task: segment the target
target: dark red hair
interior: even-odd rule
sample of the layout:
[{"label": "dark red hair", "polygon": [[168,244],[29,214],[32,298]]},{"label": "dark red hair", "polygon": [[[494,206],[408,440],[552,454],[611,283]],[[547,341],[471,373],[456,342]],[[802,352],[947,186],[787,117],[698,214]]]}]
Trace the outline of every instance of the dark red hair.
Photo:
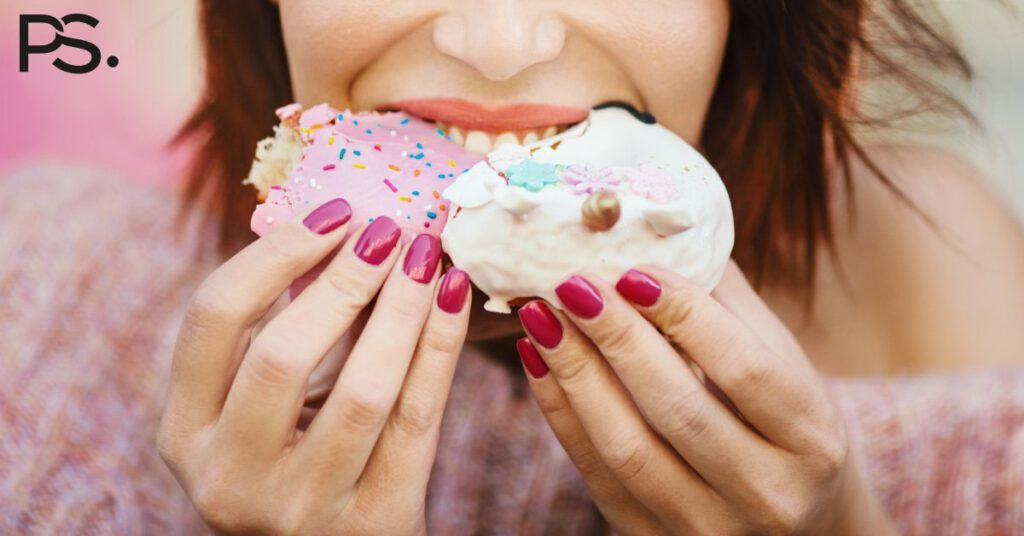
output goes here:
[{"label": "dark red hair", "polygon": [[[858,158],[899,196],[903,196],[873,163],[852,132],[859,123],[884,122],[886,117],[867,118],[852,106],[853,82],[862,80],[864,71],[902,86],[921,108],[944,108],[971,117],[956,99],[921,73],[942,69],[969,79],[972,70],[955,45],[945,36],[933,11],[906,0],[732,0],[730,32],[720,76],[701,138],[701,149],[723,177],[733,201],[737,234],[734,256],[745,271],[759,282],[765,274],[787,274],[811,281],[817,252],[822,245],[834,251],[829,205],[831,172],[841,171],[847,188],[852,187],[849,172],[851,159]],[[206,84],[203,99],[176,137],[176,141],[193,140],[198,146],[184,193],[182,215],[194,210],[219,221],[221,253],[229,256],[254,238],[247,223],[257,200],[253,189],[240,183],[248,173],[257,140],[269,135],[276,120],[272,110],[293,100],[277,7],[269,2],[246,0],[200,0],[200,25],[206,60]]]}]

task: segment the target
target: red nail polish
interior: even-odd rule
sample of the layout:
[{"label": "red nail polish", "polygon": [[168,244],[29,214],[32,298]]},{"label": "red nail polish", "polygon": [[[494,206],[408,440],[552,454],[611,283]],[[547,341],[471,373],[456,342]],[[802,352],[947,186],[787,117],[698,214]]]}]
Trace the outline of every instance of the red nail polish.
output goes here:
[{"label": "red nail polish", "polygon": [[546,304],[540,301],[531,301],[518,310],[519,317],[526,331],[538,342],[546,348],[555,348],[559,343],[563,335],[563,330],[559,321]]},{"label": "red nail polish", "polygon": [[660,296],[662,289],[659,283],[652,277],[642,272],[632,269],[624,274],[619,280],[616,285],[617,291],[625,298],[639,305],[646,307],[652,306],[656,303]]},{"label": "red nail polish", "polygon": [[413,280],[420,283],[427,283],[432,279],[439,263],[442,251],[440,241],[436,236],[424,233],[417,236],[408,248],[402,270]]},{"label": "red nail polish", "polygon": [[364,231],[354,247],[354,251],[359,258],[372,265],[380,265],[389,255],[401,237],[401,230],[393,220],[385,216],[381,216],[376,218]]},{"label": "red nail polish", "polygon": [[437,299],[437,306],[444,311],[455,315],[461,311],[466,299],[470,286],[470,282],[467,274],[458,268],[452,267],[446,272],[441,281]]},{"label": "red nail polish", "polygon": [[353,214],[350,206],[343,198],[337,198],[329,201],[318,207],[303,220],[303,224],[309,229],[314,232],[321,235],[327,234],[348,222]]},{"label": "red nail polish", "polygon": [[524,366],[533,378],[539,379],[544,377],[550,370],[529,338],[524,337],[517,341],[516,346],[519,356]]},{"label": "red nail polish", "polygon": [[587,280],[582,277],[574,275],[556,287],[555,292],[562,303],[570,312],[584,319],[590,319],[595,317],[602,311],[604,303],[599,293]]}]

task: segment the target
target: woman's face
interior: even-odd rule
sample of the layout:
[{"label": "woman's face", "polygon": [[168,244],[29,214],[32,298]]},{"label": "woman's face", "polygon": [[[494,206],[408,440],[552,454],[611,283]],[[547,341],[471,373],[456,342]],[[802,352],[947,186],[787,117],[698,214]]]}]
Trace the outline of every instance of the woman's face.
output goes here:
[{"label": "woman's face", "polygon": [[[726,42],[729,23],[729,0],[647,0],[640,2],[608,0],[278,0],[295,99],[306,105],[327,102],[338,108],[357,111],[398,107],[430,119],[444,120],[446,129],[458,129],[457,140],[474,140],[466,148],[485,153],[497,135],[506,130],[522,139],[532,130],[542,137],[550,126],[564,127],[564,118],[608,101],[623,101],[654,115],[660,123],[694,145],[699,145],[699,135],[713,93]],[[492,110],[514,104],[559,105],[548,116],[560,125],[547,125],[534,117],[529,125],[508,122],[511,114],[494,113],[484,124],[460,125],[459,113],[446,113],[447,101],[433,101],[429,106],[411,109],[402,104],[427,99],[462,99]],[[476,332],[489,331],[473,320]]]}]

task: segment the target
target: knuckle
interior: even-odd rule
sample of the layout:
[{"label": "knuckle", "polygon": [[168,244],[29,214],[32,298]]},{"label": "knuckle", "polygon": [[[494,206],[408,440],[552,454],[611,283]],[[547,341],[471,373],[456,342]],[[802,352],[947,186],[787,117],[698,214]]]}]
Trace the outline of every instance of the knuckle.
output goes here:
[{"label": "knuckle", "polygon": [[227,533],[237,533],[249,528],[247,523],[241,512],[235,508],[240,501],[237,491],[219,482],[206,482],[196,487],[191,496],[191,500],[195,508],[203,520],[218,532]]},{"label": "knuckle", "polygon": [[828,479],[838,474],[845,465],[848,457],[848,446],[846,442],[840,439],[834,438],[820,440],[814,445],[811,457],[812,466],[821,477]]},{"label": "knuckle", "polygon": [[228,320],[236,319],[244,315],[234,307],[235,300],[227,299],[223,292],[217,288],[216,281],[212,277],[203,282],[194,294],[185,312],[183,327],[197,330],[204,330]]},{"label": "knuckle", "polygon": [[384,423],[390,412],[392,403],[387,397],[364,390],[351,389],[342,393],[339,413],[342,421],[348,427],[357,431],[378,429]]},{"label": "knuckle", "polygon": [[275,386],[288,385],[300,377],[304,377],[304,372],[301,368],[301,361],[294,356],[292,350],[288,349],[287,345],[267,337],[257,337],[249,356],[246,357],[248,373],[254,379],[262,385]]},{"label": "knuckle", "polygon": [[307,255],[306,250],[309,244],[306,240],[296,238],[301,237],[305,237],[306,232],[299,232],[286,236],[287,233],[273,234],[269,235],[265,244],[265,257],[269,263],[285,266],[292,266],[296,265],[298,261]]},{"label": "knuckle", "polygon": [[589,358],[582,352],[568,352],[568,354],[561,364],[561,366],[550,368],[561,384],[569,390],[575,385],[582,385],[589,381],[592,375],[595,371],[595,360]]},{"label": "knuckle", "polygon": [[570,442],[564,447],[567,452],[581,477],[585,479],[590,479],[603,473],[606,469],[606,465],[599,455],[592,447],[587,440],[581,438]]},{"label": "knuckle", "polygon": [[681,439],[688,443],[699,441],[709,431],[711,420],[709,401],[705,399],[700,389],[692,388],[675,393],[665,404],[662,416],[663,430],[666,436]]},{"label": "knuckle", "polygon": [[430,356],[449,356],[458,354],[461,350],[463,343],[463,339],[450,332],[450,331],[439,326],[432,326],[429,322],[423,331],[420,345],[420,349],[423,354]]},{"label": "knuckle", "polygon": [[607,328],[601,338],[599,344],[604,354],[610,358],[617,356],[630,355],[635,352],[638,347],[635,330],[630,329],[631,323],[624,321],[620,321],[613,318],[609,318],[606,324]]},{"label": "knuckle", "polygon": [[702,289],[689,280],[681,281],[665,296],[660,314],[663,319],[663,329],[668,330],[676,329],[689,323],[695,316],[697,309],[696,305],[704,294]]},{"label": "knuckle", "polygon": [[338,297],[336,301],[347,306],[356,306],[361,308],[370,302],[376,293],[378,287],[362,280],[351,271],[330,266],[317,278],[323,280],[326,284]]},{"label": "knuckle", "polygon": [[[755,359],[745,360],[743,364],[723,367],[726,371],[722,376],[719,386],[728,392],[734,391],[739,392],[753,392],[764,388],[771,376],[772,366],[764,354],[754,353]],[[731,344],[726,347],[730,348],[729,352],[745,352],[747,350]]]},{"label": "knuckle", "polygon": [[614,439],[608,446],[604,458],[609,469],[624,482],[632,481],[646,469],[650,461],[651,454],[650,447],[638,438],[629,435]]},{"label": "knuckle", "polygon": [[437,404],[417,396],[407,394],[399,399],[394,410],[394,423],[397,428],[407,435],[417,437],[427,435],[439,426],[441,418],[442,410]]},{"label": "knuckle", "polygon": [[758,532],[771,535],[790,535],[798,532],[802,524],[803,518],[802,509],[797,506],[795,502],[776,498],[767,501],[760,509],[760,514],[757,519]]}]

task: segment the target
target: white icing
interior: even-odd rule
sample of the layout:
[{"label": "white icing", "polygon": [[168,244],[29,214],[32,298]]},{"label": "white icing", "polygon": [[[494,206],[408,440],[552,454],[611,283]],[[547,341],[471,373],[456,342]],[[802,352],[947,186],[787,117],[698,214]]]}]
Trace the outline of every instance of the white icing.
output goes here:
[{"label": "white icing", "polygon": [[[479,163],[443,193],[454,204],[441,239],[454,264],[467,272],[474,284],[489,296],[485,310],[508,313],[510,299],[536,296],[560,306],[553,289],[571,274],[587,270],[613,283],[627,270],[639,265],[652,264],[675,270],[710,292],[719,282],[732,249],[734,234],[731,208],[726,189],[715,171],[696,150],[662,126],[641,123],[624,110],[611,108],[592,112],[585,121],[556,136],[526,146],[535,162],[553,164],[637,168],[645,164],[669,172],[679,193],[666,203],[655,202],[622,188],[619,192],[621,219],[610,229],[597,234],[582,224],[581,208],[586,196],[575,194],[573,187],[562,182],[534,192],[505,184],[504,179],[486,163]],[[491,162],[511,165],[509,156],[523,153],[504,144]]]}]

